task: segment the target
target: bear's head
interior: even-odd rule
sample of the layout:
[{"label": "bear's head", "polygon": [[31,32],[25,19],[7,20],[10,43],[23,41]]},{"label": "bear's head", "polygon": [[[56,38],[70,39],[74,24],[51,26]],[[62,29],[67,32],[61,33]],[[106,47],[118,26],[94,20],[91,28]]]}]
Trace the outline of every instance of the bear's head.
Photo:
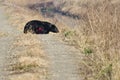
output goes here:
[{"label": "bear's head", "polygon": [[50,27],[50,31],[56,33],[60,32],[59,31],[57,27],[53,24],[51,24]]}]

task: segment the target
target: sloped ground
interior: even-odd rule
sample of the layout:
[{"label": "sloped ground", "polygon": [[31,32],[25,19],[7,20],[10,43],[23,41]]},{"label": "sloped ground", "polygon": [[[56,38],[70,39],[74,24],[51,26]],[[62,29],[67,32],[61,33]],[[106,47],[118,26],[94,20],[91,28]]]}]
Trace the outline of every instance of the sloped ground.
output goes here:
[{"label": "sloped ground", "polygon": [[0,47],[0,80],[34,80],[44,80],[45,77],[46,79],[47,71],[47,65],[48,67],[46,56],[41,49],[40,41],[37,40],[35,35],[30,34],[24,35],[23,32],[23,25],[22,25],[22,29],[20,28],[19,30],[18,25],[20,25],[21,27],[21,24],[16,22],[18,20],[19,22],[19,19],[15,20],[17,19],[15,18],[20,16],[14,16],[16,15],[15,12],[10,10],[10,7],[9,10],[13,13],[8,13],[10,12],[6,11],[7,7],[6,6],[2,6],[1,8],[0,6],[0,23],[1,21],[0,28]]},{"label": "sloped ground", "polygon": [[8,80],[7,77],[8,72],[6,71],[5,70],[5,69],[8,64],[8,57],[10,57],[10,55],[9,51],[11,47],[12,42],[15,36],[17,36],[17,32],[18,33],[16,29],[13,28],[8,24],[7,19],[4,14],[4,10],[0,7],[0,31],[1,33],[0,34],[2,34],[2,36],[0,36],[0,80]]},{"label": "sloped ground", "polygon": [[55,34],[49,34],[47,35],[38,35],[38,36],[41,41],[43,45],[43,50],[45,50],[46,54],[49,56],[50,60],[50,65],[49,72],[50,70],[48,80],[83,80],[80,77],[80,75],[78,75],[78,68],[79,68],[77,64],[78,57],[79,59],[82,57],[78,56],[79,52],[79,51],[74,48],[75,47],[69,46],[67,45],[62,42],[56,37],[55,38]]},{"label": "sloped ground", "polygon": [[[120,53],[119,44],[120,37],[119,36],[120,29],[119,28],[120,24],[119,9],[119,0],[90,0],[92,1],[86,0],[74,0],[76,1],[70,0],[58,0],[61,2],[66,1],[66,3],[63,8],[62,10],[65,11],[69,11],[69,12],[82,15],[83,13],[83,20],[85,17],[85,21],[82,22],[84,24],[82,25],[81,25],[81,21],[78,20],[74,22],[74,21],[68,19],[70,18],[65,18],[61,19],[62,17],[60,16],[56,17],[56,16],[54,17],[58,19],[55,20],[61,23],[56,23],[59,24],[60,28],[64,26],[62,25],[60,25],[65,23],[67,25],[64,25],[65,26],[69,25],[68,26],[72,25],[71,27],[75,26],[74,23],[78,22],[77,28],[76,31],[79,34],[77,35],[72,37],[70,41],[74,41],[76,46],[80,47],[80,49],[84,54],[88,54],[81,60],[79,58],[80,63],[79,68],[80,66],[79,72],[84,76],[85,80],[89,79],[94,80],[98,79],[99,80],[119,80],[120,78],[120,66],[119,68],[120,62],[119,64],[120,58],[119,57]],[[24,3],[28,4],[30,1],[28,0],[17,0],[16,3],[24,4]],[[69,33],[71,36],[71,33],[72,32],[68,31],[67,34],[69,38]],[[40,17],[40,20],[48,20],[48,18],[42,19]],[[55,22],[53,17],[50,19],[54,21],[52,22]],[[8,0],[13,2],[16,0]],[[52,9],[46,9],[49,11]],[[47,41],[51,44],[53,41],[51,42]],[[46,53],[48,52],[50,53],[49,49]],[[45,42],[46,45],[50,45],[48,44]],[[53,38],[53,37],[50,36],[50,38]],[[33,19],[37,19],[39,18],[35,18]],[[35,1],[31,0],[32,1],[34,2]],[[50,39],[49,38],[45,38],[48,39]],[[26,2],[21,2],[24,1]],[[49,37],[48,34],[47,36]],[[54,44],[53,46],[55,47]],[[54,67],[53,65],[52,67]],[[54,79],[53,77],[52,79]],[[41,0],[40,1],[41,3]],[[45,48],[46,50],[46,47]],[[94,53],[91,53],[92,52]],[[55,74],[55,71],[54,72]]]},{"label": "sloped ground", "polygon": [[[43,48],[42,48],[45,52],[46,56],[47,54],[49,58],[50,67],[49,68],[49,72],[48,72],[49,74],[47,78],[47,80],[83,80],[79,77],[81,76],[77,74],[80,72],[78,70],[79,67],[77,61],[78,63],[78,58],[82,58],[80,57],[79,57],[77,53],[79,53],[79,51],[78,51],[73,47],[66,45],[58,39],[55,37],[54,36],[59,34],[49,34],[47,35],[38,35],[38,37],[42,44]],[[21,79],[19,75],[19,79],[20,80],[22,80],[22,77]],[[15,79],[11,79],[13,80],[17,79],[18,77],[15,78]],[[34,74],[33,72],[32,74]],[[27,77],[26,79],[28,79]],[[32,78],[31,80],[33,80]],[[27,76],[28,78],[28,75]]]}]

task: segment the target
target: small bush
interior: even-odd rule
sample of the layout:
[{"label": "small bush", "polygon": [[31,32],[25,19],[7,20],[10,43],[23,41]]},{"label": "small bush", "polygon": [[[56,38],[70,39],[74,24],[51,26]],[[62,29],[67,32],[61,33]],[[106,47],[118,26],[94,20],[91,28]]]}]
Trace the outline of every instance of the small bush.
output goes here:
[{"label": "small bush", "polygon": [[73,36],[74,35],[74,31],[66,31],[65,33],[64,31],[64,36],[67,37]]},{"label": "small bush", "polygon": [[84,52],[83,53],[87,55],[88,54],[89,54],[93,53],[92,49],[88,48],[84,48]]}]

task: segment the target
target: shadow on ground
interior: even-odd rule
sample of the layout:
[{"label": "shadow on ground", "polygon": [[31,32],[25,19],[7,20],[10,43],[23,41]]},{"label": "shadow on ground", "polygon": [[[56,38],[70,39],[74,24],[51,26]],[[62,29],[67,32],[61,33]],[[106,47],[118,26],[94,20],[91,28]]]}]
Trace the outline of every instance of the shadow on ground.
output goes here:
[{"label": "shadow on ground", "polygon": [[80,16],[75,14],[73,14],[68,11],[63,11],[61,10],[63,5],[64,5],[64,3],[59,5],[55,5],[54,2],[50,1],[51,2],[36,3],[37,4],[27,5],[27,6],[29,9],[37,11],[41,13],[43,13],[41,14],[45,17],[54,17],[55,15],[56,14],[57,14],[68,17],[75,19],[80,19]]}]

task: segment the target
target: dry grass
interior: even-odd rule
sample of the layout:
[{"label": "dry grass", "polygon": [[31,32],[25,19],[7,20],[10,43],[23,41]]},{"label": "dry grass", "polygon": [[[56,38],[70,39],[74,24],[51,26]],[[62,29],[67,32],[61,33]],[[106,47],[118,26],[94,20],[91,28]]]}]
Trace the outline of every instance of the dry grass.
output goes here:
[{"label": "dry grass", "polygon": [[9,80],[41,80],[39,79],[43,80],[43,76],[42,76],[37,73],[32,74],[34,73],[25,73],[20,75],[14,76],[13,74],[13,77]]},{"label": "dry grass", "polygon": [[5,2],[9,3],[7,2],[12,3],[19,6],[25,6],[29,4],[42,3],[40,2],[51,1],[49,0],[16,0],[18,1],[14,0],[8,0]]},{"label": "dry grass", "polygon": [[46,78],[47,78],[48,70],[47,72],[48,63],[48,59],[46,55],[44,53],[42,49],[41,51],[41,46],[40,42],[37,38],[36,35],[30,34],[23,34],[23,29],[25,24],[29,21],[35,19],[39,19],[44,20],[44,18],[43,18],[35,12],[33,12],[25,8],[23,3],[27,3],[28,1],[27,2],[23,0],[21,3],[21,0],[15,1],[17,0],[9,0],[4,2],[5,6],[4,7],[8,16],[10,24],[18,30],[22,34],[18,34],[20,35],[16,37],[12,47],[11,46],[12,57],[13,55],[11,62],[12,62],[8,68],[8,69],[11,73],[10,77],[9,75],[10,80],[38,80],[42,80]]},{"label": "dry grass", "polygon": [[[85,0],[88,2],[83,4],[87,4],[85,7],[85,12],[83,11],[85,13],[78,12],[76,13],[80,13],[85,16],[83,16],[83,23],[84,25],[79,24],[79,25],[77,28],[70,32],[70,31],[67,32],[67,36],[65,36],[71,43],[75,45],[81,50],[83,54],[85,54],[83,58],[80,62],[80,76],[81,74],[85,77],[84,80],[118,80],[120,79],[119,75],[120,75],[120,53],[120,35],[119,37],[120,31],[120,7],[119,5],[120,1],[116,0],[117,1],[109,0],[104,0],[97,2],[98,1],[92,2],[93,1],[89,2],[88,0]],[[82,5],[81,3],[79,7],[80,7],[84,9],[84,6],[80,6]],[[72,6],[74,7],[73,10],[77,7],[76,6]],[[65,30],[64,35],[66,35],[66,31]],[[69,4],[66,3],[68,7]],[[75,35],[71,35],[71,32],[73,34]]]},{"label": "dry grass", "polygon": [[[27,5],[31,4],[32,2],[32,4],[41,2],[45,0],[36,0],[37,1],[31,0],[32,1],[28,0],[21,0],[23,1],[19,0],[15,1],[17,0],[6,0],[8,1],[4,1],[4,5],[8,6],[7,8],[6,6],[7,12],[8,14],[12,14],[7,16],[11,17],[12,20],[10,20],[10,22],[13,26],[19,28],[17,29],[22,30],[25,25],[28,21],[36,19],[39,20],[43,21],[46,20],[50,22],[50,20],[45,18],[39,13],[35,11],[31,11],[31,10],[27,8]],[[46,0],[45,1],[49,1],[50,0]],[[14,14],[11,13],[15,12],[14,13]],[[13,19],[15,21],[12,21]],[[21,24],[18,24],[19,23]]]},{"label": "dry grass", "polygon": [[28,34],[24,35],[26,34],[22,34],[16,38],[16,42],[13,44],[16,46],[36,46],[40,44],[40,41],[35,38],[35,35],[31,34]]},{"label": "dry grass", "polygon": [[7,33],[0,31],[0,37],[4,37],[8,36],[8,33]]},{"label": "dry grass", "polygon": [[11,73],[10,80],[16,80],[17,77],[19,77],[19,80],[23,80],[23,79],[25,80],[30,78],[25,74],[29,74],[29,75],[33,74],[31,79],[29,80],[34,80],[34,79],[38,80],[41,79],[46,78],[48,73],[47,72],[48,63],[47,59],[48,60],[46,56],[42,50],[41,49],[40,42],[36,37],[36,36],[31,34],[23,35],[25,34],[20,34],[20,35],[16,37],[14,44],[13,42],[12,50],[13,54],[12,55],[13,57],[11,61],[12,61],[12,62],[8,68],[8,69]]},{"label": "dry grass", "polygon": [[[82,20],[75,20],[78,21],[80,23],[77,27],[71,30],[72,29],[68,29],[64,23],[56,23],[56,25],[60,26],[60,28],[63,34],[64,38],[64,40],[75,46],[82,51],[83,55],[84,55],[82,59],[81,61],[80,59],[80,75],[83,75],[84,79],[85,80],[119,80],[120,78],[120,49],[119,51],[120,43],[120,35],[119,37],[120,29],[120,5],[120,1],[118,0],[68,0],[59,0],[58,4],[65,4],[63,5],[62,6],[62,10],[70,12],[70,13],[80,15],[82,18]],[[14,20],[18,23],[22,23],[20,27],[17,27],[21,29],[22,29],[24,25],[24,23],[30,19],[33,19],[31,16],[32,16],[37,13],[29,11],[29,14],[25,9],[24,15],[23,14],[22,16],[22,12],[18,10],[14,10],[14,12],[17,12],[16,16],[19,20],[20,18],[22,19],[18,21]],[[13,0],[7,0],[10,1],[14,1],[16,5],[24,6],[32,3],[28,3],[28,0],[24,0],[23,2],[21,1],[18,5],[17,1]],[[36,16],[34,19],[40,19],[44,20],[45,19],[41,17],[43,16]],[[22,22],[21,22],[24,18],[26,20]],[[29,42],[25,42],[25,44],[29,44]],[[38,1],[40,0],[36,0],[35,3]],[[27,75],[32,75],[30,74],[24,74]],[[66,29],[63,29],[64,26]],[[13,17],[16,15],[12,15]],[[19,3],[20,0],[18,0]],[[16,25],[14,26],[19,26],[17,25]],[[26,16],[24,16],[25,15],[26,13]]]}]

